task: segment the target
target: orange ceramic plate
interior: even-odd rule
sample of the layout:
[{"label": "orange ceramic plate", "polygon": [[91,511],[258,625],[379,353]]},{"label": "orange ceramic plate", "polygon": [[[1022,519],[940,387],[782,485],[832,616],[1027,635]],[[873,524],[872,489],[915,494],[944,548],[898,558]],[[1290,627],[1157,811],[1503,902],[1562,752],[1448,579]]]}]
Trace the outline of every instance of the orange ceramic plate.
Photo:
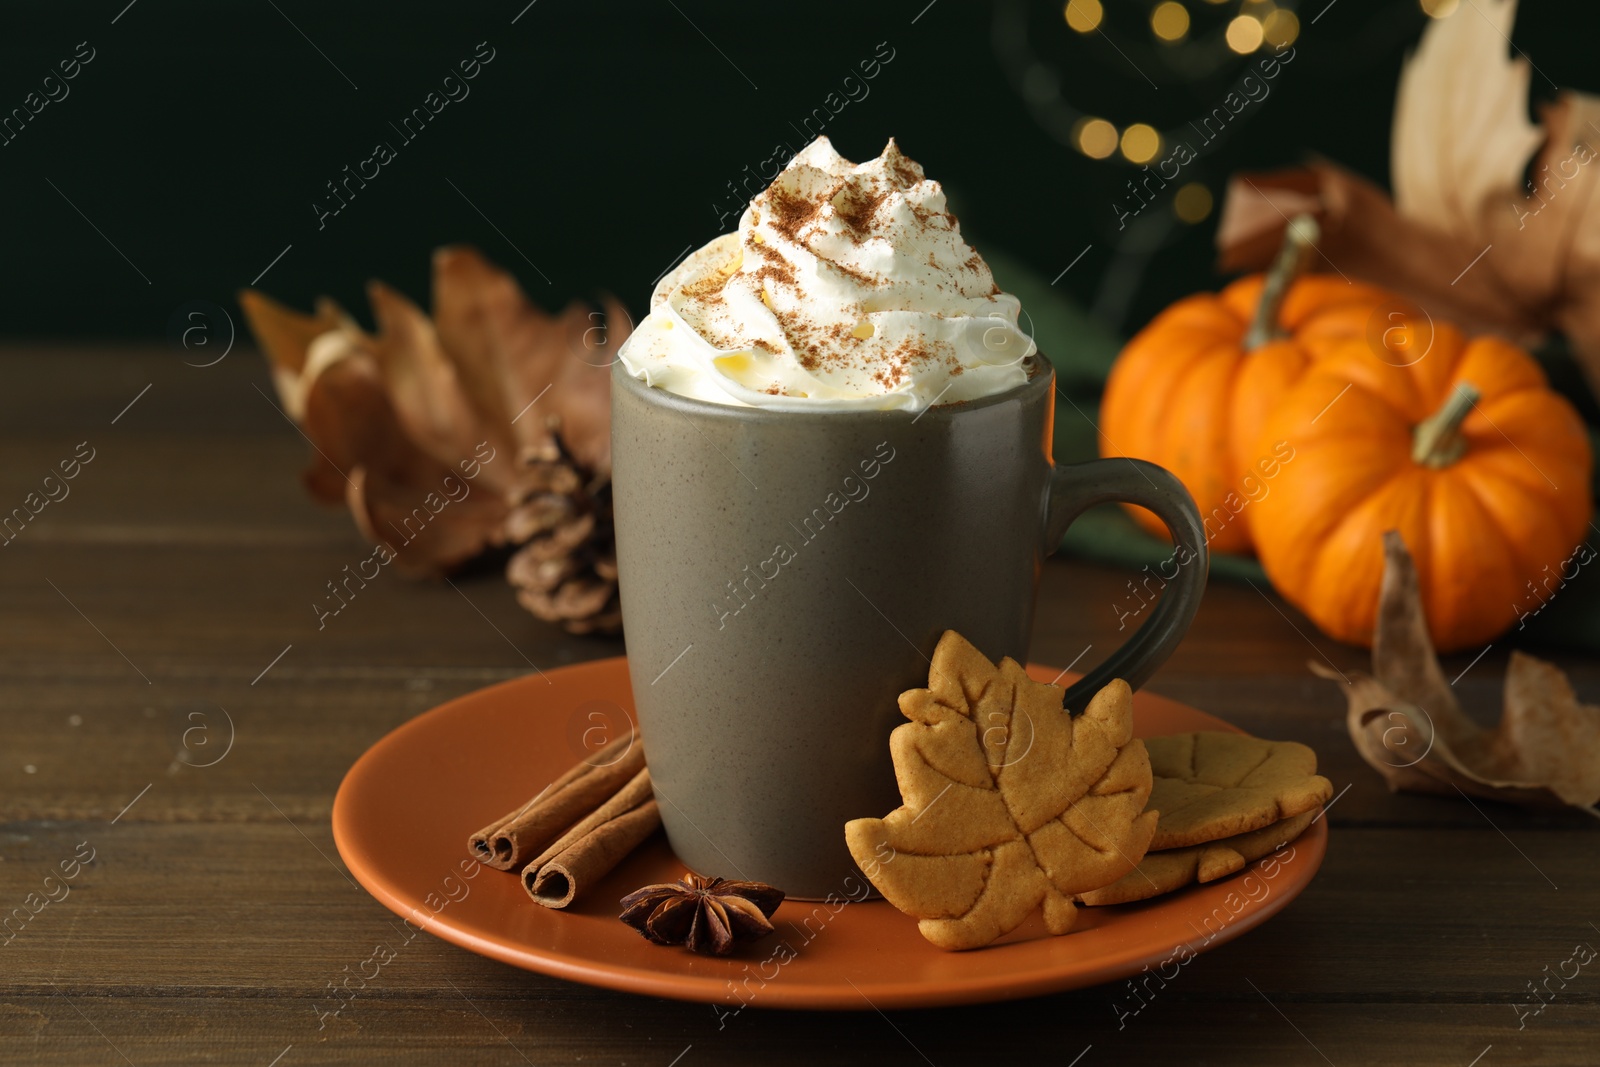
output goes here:
[{"label": "orange ceramic plate", "polygon": [[[336,847],[357,879],[383,904],[422,929],[470,950],[516,966],[578,982],[644,994],[733,1005],[806,1009],[907,1008],[1017,998],[1111,981],[1166,964],[1172,966],[1249,930],[1278,912],[1310,882],[1326,853],[1327,823],[1320,819],[1291,846],[1229,878],[1138,904],[1082,909],[1073,933],[1047,937],[1037,916],[1004,943],[972,952],[948,953],[923,941],[913,921],[880,900],[836,906],[787,900],[773,917],[779,933],[729,959],[709,958],[651,944],[617,919],[617,900],[638,886],[677,879],[685,871],[659,834],[566,911],[550,911],[530,902],[515,874],[478,866],[467,858],[466,841],[471,832],[524,802],[580,756],[582,732],[605,719],[604,708],[633,708],[625,659],[615,658],[555,670],[482,689],[436,708],[388,734],[358,760],[341,785],[332,811]],[[1135,694],[1137,735],[1234,728],[1193,708],[1147,693]],[[1030,674],[1048,682],[1060,672],[1033,665]]]}]

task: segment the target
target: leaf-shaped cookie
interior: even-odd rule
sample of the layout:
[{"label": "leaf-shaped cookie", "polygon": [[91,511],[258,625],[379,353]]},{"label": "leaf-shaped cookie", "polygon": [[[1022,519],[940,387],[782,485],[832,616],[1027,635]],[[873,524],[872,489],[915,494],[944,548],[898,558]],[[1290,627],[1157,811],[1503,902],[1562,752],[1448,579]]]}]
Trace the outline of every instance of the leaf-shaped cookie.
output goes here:
[{"label": "leaf-shaped cookie", "polygon": [[1194,882],[1207,883],[1237,872],[1247,864],[1268,854],[1297,838],[1315,819],[1318,808],[1250,832],[1195,846],[1147,853],[1136,869],[1110,885],[1078,895],[1078,901],[1088,905],[1107,905],[1143,900],[1177,890]]},{"label": "leaf-shaped cookie", "polygon": [[1146,739],[1154,781],[1149,807],[1161,815],[1150,849],[1160,850],[1192,846],[1252,831],[1310,810],[1332,797],[1332,784],[1316,773],[1316,755],[1309,747],[1294,742],[1268,741],[1242,734],[1214,731],[1204,731]]},{"label": "leaf-shaped cookie", "polygon": [[911,721],[892,732],[891,751],[904,804],[884,818],[853,819],[844,829],[851,854],[891,905],[918,919],[922,936],[944,949],[967,949],[985,945],[1017,927],[1042,901],[1047,928],[1056,935],[1069,931],[1076,917],[1072,896],[1112,883],[1136,867],[1156,830],[1156,812],[1144,812],[1153,781],[1144,744],[1132,738],[1132,690],[1119,679],[1101,689],[1081,715],[1072,716],[1062,709],[1063,689],[1031,680],[1020,665],[1008,657],[997,668],[957,632],[946,631],[935,650],[927,687],[901,694],[900,710]]}]

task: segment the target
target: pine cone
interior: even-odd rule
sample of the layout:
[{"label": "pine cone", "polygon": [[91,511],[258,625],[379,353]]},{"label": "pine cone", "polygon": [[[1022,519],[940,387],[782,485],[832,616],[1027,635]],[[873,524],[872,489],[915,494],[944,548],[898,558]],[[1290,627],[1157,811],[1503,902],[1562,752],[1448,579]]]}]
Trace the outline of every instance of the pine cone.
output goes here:
[{"label": "pine cone", "polygon": [[315,454],[303,477],[312,495],[327,502],[345,501],[365,537],[388,546],[398,569],[410,575],[443,575],[500,546],[519,546],[507,572],[524,607],[574,633],[615,632],[620,628],[610,499],[609,366],[632,325],[620,304],[607,300],[605,314],[574,304],[553,318],[529,302],[514,279],[469,248],[443,248],[434,256],[434,319],[380,282],[368,285],[378,331],[369,335],[329,300],[319,301],[316,315],[305,317],[250,289],[239,296],[247,318],[270,363],[283,407],[313,444]]},{"label": "pine cone", "polygon": [[513,514],[506,525],[511,542],[523,544],[507,566],[507,579],[517,588],[518,601],[537,618],[559,623],[571,633],[615,633],[621,630],[621,613],[618,595],[610,474],[586,469],[561,447],[560,434],[554,434],[550,457],[534,459],[529,466],[541,474],[546,488],[531,495]]}]

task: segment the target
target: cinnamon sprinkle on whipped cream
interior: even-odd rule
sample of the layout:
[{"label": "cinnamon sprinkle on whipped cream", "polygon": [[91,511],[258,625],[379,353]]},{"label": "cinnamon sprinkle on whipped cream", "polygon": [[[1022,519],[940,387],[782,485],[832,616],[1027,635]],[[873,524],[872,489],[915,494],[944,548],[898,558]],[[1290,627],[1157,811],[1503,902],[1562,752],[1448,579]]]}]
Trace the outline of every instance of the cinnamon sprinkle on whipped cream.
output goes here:
[{"label": "cinnamon sprinkle on whipped cream", "polygon": [[998,394],[1027,381],[1036,345],[1018,326],[1019,301],[998,289],[986,263],[961,237],[958,223],[948,211],[942,189],[890,141],[879,158],[857,165],[841,157],[824,136],[801,151],[743,213],[737,229],[702,246],[660,281],[652,296],[650,313],[618,352],[628,372],[650,384],[687,397],[735,405],[801,410],[915,409]]}]

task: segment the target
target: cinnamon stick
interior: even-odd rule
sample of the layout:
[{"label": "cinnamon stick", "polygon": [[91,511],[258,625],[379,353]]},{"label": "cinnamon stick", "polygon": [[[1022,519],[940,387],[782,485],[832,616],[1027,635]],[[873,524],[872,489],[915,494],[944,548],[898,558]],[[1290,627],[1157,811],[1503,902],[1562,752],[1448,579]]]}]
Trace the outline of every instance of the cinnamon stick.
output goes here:
[{"label": "cinnamon stick", "polygon": [[523,886],[536,902],[550,908],[564,908],[595,880],[609,872],[660,825],[659,809],[653,797],[648,769],[643,769],[612,797],[527,864],[522,873]]},{"label": "cinnamon stick", "polygon": [[645,753],[631,730],[565,772],[528,803],[483,828],[469,838],[469,852],[478,862],[502,870],[511,870],[526,863],[530,857],[546,849],[580,819],[596,810],[643,770]]}]

